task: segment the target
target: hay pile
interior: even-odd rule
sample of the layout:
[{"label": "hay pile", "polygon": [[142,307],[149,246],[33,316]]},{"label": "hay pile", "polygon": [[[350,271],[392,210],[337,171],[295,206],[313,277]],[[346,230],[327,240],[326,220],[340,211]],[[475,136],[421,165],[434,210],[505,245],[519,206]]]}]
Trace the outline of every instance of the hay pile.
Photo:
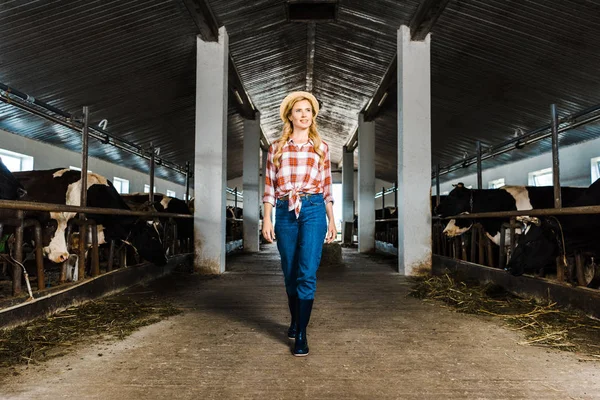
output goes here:
[{"label": "hay pile", "polygon": [[581,361],[600,361],[600,320],[577,311],[560,308],[555,303],[549,304],[540,304],[533,300],[519,298],[507,292],[499,286],[490,284],[482,285],[457,281],[454,277],[447,274],[440,277],[419,277],[414,279],[415,285],[410,294],[414,297],[426,300],[433,300],[442,301],[460,312],[492,316],[496,318],[501,318],[511,329],[522,332],[526,338],[518,344],[549,347],[586,354],[586,358]]},{"label": "hay pile", "polygon": [[126,298],[119,299],[111,298],[105,300],[91,301],[80,306],[69,308],[61,312],[12,329],[0,330],[0,367],[6,367],[19,364],[27,364],[41,361],[64,354],[65,350],[74,345],[93,338],[109,339],[113,338],[122,339],[141,327],[152,324],[172,315],[182,312],[166,302],[136,302]]}]

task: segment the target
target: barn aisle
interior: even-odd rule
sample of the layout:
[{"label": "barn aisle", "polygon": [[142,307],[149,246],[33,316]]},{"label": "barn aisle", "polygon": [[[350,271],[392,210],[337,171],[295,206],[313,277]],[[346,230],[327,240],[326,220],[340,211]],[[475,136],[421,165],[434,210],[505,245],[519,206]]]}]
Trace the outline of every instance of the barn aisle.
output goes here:
[{"label": "barn aisle", "polygon": [[172,276],[148,287],[131,290],[128,295],[133,300],[146,296],[151,289],[183,309],[184,313],[140,330],[123,341],[82,347],[70,354],[24,370],[19,375],[1,379],[1,399],[269,399],[446,399],[481,398],[490,399],[523,398],[535,399],[600,398],[600,364],[578,362],[577,355],[518,345],[519,335],[487,319],[460,314],[407,296],[410,286],[407,279],[394,273],[395,259],[382,256],[362,256],[351,250],[344,250],[346,268],[320,272],[318,294],[309,330],[310,355],[304,359],[291,356],[286,337],[287,307],[275,246],[270,245],[260,255],[239,255],[228,258],[228,273],[218,278]]}]

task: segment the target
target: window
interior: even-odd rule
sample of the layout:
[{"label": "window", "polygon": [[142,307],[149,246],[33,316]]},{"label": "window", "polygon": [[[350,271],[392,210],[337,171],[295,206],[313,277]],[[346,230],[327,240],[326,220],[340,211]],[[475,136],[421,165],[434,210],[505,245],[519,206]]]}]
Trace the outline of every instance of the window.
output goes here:
[{"label": "window", "polygon": [[[150,186],[147,184],[145,184],[144,187],[144,193],[149,193],[150,191]],[[153,192],[156,193],[156,186],[153,187]]]},{"label": "window", "polygon": [[129,181],[125,179],[114,177],[113,182],[113,184],[118,193],[122,194],[126,194],[129,193]]},{"label": "window", "polygon": [[600,157],[596,157],[591,159],[591,184],[600,178]]},{"label": "window", "polygon": [[176,198],[176,192],[171,190],[167,190],[166,193],[167,197]]},{"label": "window", "polygon": [[500,179],[493,180],[488,182],[488,188],[491,189],[496,189],[501,187],[505,185],[505,178],[498,178]]},{"label": "window", "polygon": [[528,181],[530,186],[552,186],[553,184],[552,168],[546,168],[538,171],[530,172]]},{"label": "window", "polygon": [[449,195],[449,191],[444,191],[440,194],[443,195]]},{"label": "window", "polygon": [[14,172],[33,170],[33,157],[10,151],[6,150],[0,149],[0,157],[5,165],[9,171]]},{"label": "window", "polygon": [[[80,167],[70,166],[69,165],[69,169],[77,171],[81,171],[81,168]],[[92,171],[88,169],[88,173],[92,173]]]}]

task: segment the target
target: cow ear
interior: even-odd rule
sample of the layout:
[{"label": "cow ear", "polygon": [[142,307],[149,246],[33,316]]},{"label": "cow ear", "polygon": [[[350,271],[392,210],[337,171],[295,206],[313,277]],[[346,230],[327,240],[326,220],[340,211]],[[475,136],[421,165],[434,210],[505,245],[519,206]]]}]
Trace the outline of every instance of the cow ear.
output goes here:
[{"label": "cow ear", "polygon": [[17,197],[20,198],[24,197],[27,193],[27,191],[26,190],[22,188],[18,188],[17,191]]}]

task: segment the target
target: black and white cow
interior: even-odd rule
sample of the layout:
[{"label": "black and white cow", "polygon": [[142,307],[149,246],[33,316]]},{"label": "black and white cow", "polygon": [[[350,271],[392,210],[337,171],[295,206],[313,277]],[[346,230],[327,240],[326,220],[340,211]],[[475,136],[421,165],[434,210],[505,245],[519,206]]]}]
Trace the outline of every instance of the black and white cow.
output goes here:
[{"label": "black and white cow", "polygon": [[[143,258],[157,265],[166,265],[166,258],[157,230],[138,217],[114,215],[101,215],[87,214],[88,218],[95,220],[98,226],[98,239],[100,244],[115,240],[124,241],[132,245]],[[57,204],[80,205],[81,179],[81,172],[67,169],[54,169],[52,170],[31,171],[15,173],[15,176],[27,191],[27,195],[23,196],[22,200]],[[62,262],[68,259],[69,253],[65,235],[68,221],[76,215],[75,213],[57,212],[27,212],[26,217],[39,219],[44,227],[44,254],[50,260],[56,263]],[[110,181],[100,175],[93,173],[88,173],[87,182],[88,207],[112,208],[126,210],[130,209],[125,203]]]},{"label": "black and white cow", "polygon": [[[459,182],[455,187],[436,208],[435,213],[442,217],[446,217],[464,214],[503,211],[526,210],[548,208],[554,208],[554,198],[553,187],[507,186],[497,189],[469,189]],[[483,227],[488,237],[496,244],[500,245],[500,237],[501,225],[509,220],[500,218],[483,218],[478,221]],[[468,231],[474,222],[470,219],[451,219],[444,230],[444,234],[450,237],[458,236]],[[561,187],[562,200],[565,205],[571,203],[584,193],[587,188]]]},{"label": "black and white cow", "polygon": [[[537,272],[543,269],[554,269],[556,257],[560,255],[572,255],[577,252],[586,252],[600,256],[600,241],[596,233],[600,230],[600,214],[588,214],[586,215],[564,215],[553,217],[539,217],[535,222],[527,225],[520,236],[506,269],[514,275],[520,275],[526,272]],[[597,180],[575,200],[564,204],[567,207],[600,205],[600,180]]]},{"label": "black and white cow", "polygon": [[[131,194],[125,194],[121,195],[127,205],[133,209],[142,210],[151,210],[151,206],[153,206],[154,211],[178,214],[186,214],[191,215],[190,209],[185,201],[183,200],[161,194],[154,194],[154,202],[150,206],[149,201],[149,195],[142,193],[133,193]],[[174,219],[177,226],[177,235],[178,239],[185,239],[193,237],[193,220],[189,219]],[[162,224],[166,223],[166,219],[161,219]]]}]

